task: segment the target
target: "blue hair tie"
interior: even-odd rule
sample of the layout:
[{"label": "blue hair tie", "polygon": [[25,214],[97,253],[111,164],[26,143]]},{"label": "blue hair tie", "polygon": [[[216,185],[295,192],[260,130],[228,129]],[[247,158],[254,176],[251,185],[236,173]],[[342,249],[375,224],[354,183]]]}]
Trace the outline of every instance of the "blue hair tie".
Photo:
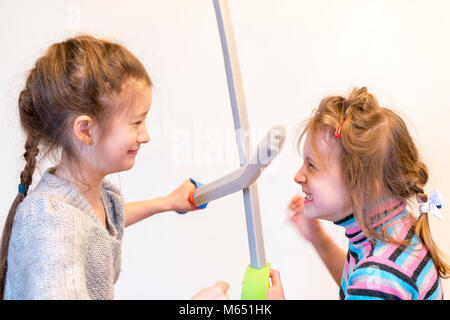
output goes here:
[{"label": "blue hair tie", "polygon": [[19,193],[24,194],[26,194],[28,190],[29,186],[28,185],[20,184],[19,185]]}]

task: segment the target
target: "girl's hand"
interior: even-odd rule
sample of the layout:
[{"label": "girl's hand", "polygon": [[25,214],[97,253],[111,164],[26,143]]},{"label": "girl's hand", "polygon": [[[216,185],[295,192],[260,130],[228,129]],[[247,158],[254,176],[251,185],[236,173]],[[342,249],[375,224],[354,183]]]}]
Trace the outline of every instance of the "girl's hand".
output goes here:
[{"label": "girl's hand", "polygon": [[305,217],[304,214],[304,205],[303,198],[299,195],[295,195],[291,200],[288,209],[290,212],[288,219],[298,230],[303,237],[309,242],[313,242],[320,237],[323,233],[323,229],[318,220]]},{"label": "girl's hand", "polygon": [[229,285],[227,282],[223,281],[218,281],[218,282],[213,285],[213,286],[203,289],[191,298],[193,299],[191,300],[228,300],[230,299],[227,293],[228,289],[229,289]]},{"label": "girl's hand", "polygon": [[275,270],[276,269],[271,269],[270,271],[271,287],[268,288],[267,296],[267,300],[284,300],[286,299],[284,293],[282,285],[279,271]]},{"label": "girl's hand", "polygon": [[166,197],[166,201],[168,202],[169,210],[174,211],[186,212],[188,211],[195,210],[195,206],[189,201],[189,194],[191,190],[195,188],[195,185],[189,180],[185,180],[178,188],[173,191]]}]

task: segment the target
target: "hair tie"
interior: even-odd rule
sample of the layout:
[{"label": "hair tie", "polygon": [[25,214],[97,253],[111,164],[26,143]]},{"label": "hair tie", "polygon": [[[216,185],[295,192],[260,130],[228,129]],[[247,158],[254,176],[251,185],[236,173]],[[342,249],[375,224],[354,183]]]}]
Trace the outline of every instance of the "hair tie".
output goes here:
[{"label": "hair tie", "polygon": [[419,209],[421,214],[426,213],[430,213],[440,220],[442,221],[443,219],[442,215],[440,212],[440,210],[445,203],[442,197],[442,196],[438,190],[434,190],[427,202],[423,202],[419,199],[418,198],[419,205]]},{"label": "hair tie", "polygon": [[338,138],[340,139],[341,137],[341,129],[343,122],[347,118],[343,117],[342,117],[338,125],[338,126],[335,131],[334,135]]},{"label": "hair tie", "polygon": [[19,185],[19,193],[26,195],[29,187],[28,185],[20,184]]}]

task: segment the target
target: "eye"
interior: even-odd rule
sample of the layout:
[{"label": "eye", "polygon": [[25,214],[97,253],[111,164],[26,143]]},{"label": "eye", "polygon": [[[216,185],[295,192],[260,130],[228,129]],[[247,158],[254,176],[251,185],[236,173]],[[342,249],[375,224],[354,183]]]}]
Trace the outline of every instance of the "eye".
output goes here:
[{"label": "eye", "polygon": [[142,121],[138,121],[133,124],[135,125],[140,125],[144,122]]},{"label": "eye", "polygon": [[307,161],[307,166],[310,168],[315,169],[315,167],[312,163],[308,162]]}]

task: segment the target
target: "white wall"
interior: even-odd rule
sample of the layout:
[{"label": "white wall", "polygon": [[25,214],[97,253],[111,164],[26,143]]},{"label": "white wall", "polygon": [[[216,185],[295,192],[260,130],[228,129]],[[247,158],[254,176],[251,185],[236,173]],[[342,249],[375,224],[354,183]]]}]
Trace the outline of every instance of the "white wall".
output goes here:
[{"label": "white wall", "polygon": [[[450,3],[444,0],[424,1],[362,1],[230,0],[229,4],[234,26],[251,128],[260,134],[276,123],[287,125],[289,137],[282,153],[258,181],[267,259],[281,272],[287,298],[293,299],[337,299],[338,289],[313,250],[285,221],[284,211],[288,200],[299,189],[292,177],[302,162],[295,150],[295,126],[308,115],[323,97],[329,94],[347,94],[353,86],[367,86],[382,104],[400,112],[408,123],[430,171],[429,191],[438,187],[450,203],[449,145],[447,141],[449,120],[450,46],[447,40],[450,29]],[[20,172],[23,168],[24,138],[19,127],[16,102],[27,72],[49,45],[79,32],[85,32],[121,42],[137,55],[146,66],[155,85],[154,101],[148,122],[152,141],[143,148],[133,170],[109,177],[120,185],[127,201],[143,200],[165,194],[189,176],[206,183],[238,167],[233,134],[233,124],[219,39],[212,2],[208,0],[94,1],[12,1],[0,0],[0,7],[0,97],[0,126],[2,155],[0,159],[0,220],[2,224],[17,190]],[[249,258],[242,195],[235,194],[209,204],[208,209],[183,216],[171,213],[155,216],[126,230],[123,246],[123,271],[115,288],[117,299],[184,299],[221,278],[230,282],[230,298],[239,299],[243,274]],[[445,222],[431,222],[436,241],[445,252],[450,253],[450,217],[444,208]],[[325,222],[326,227],[344,249],[347,243],[341,228]],[[191,138],[190,149],[180,142],[180,134]],[[446,297],[450,296],[450,281],[443,280]],[[34,183],[40,179],[40,172],[36,172]]]}]

